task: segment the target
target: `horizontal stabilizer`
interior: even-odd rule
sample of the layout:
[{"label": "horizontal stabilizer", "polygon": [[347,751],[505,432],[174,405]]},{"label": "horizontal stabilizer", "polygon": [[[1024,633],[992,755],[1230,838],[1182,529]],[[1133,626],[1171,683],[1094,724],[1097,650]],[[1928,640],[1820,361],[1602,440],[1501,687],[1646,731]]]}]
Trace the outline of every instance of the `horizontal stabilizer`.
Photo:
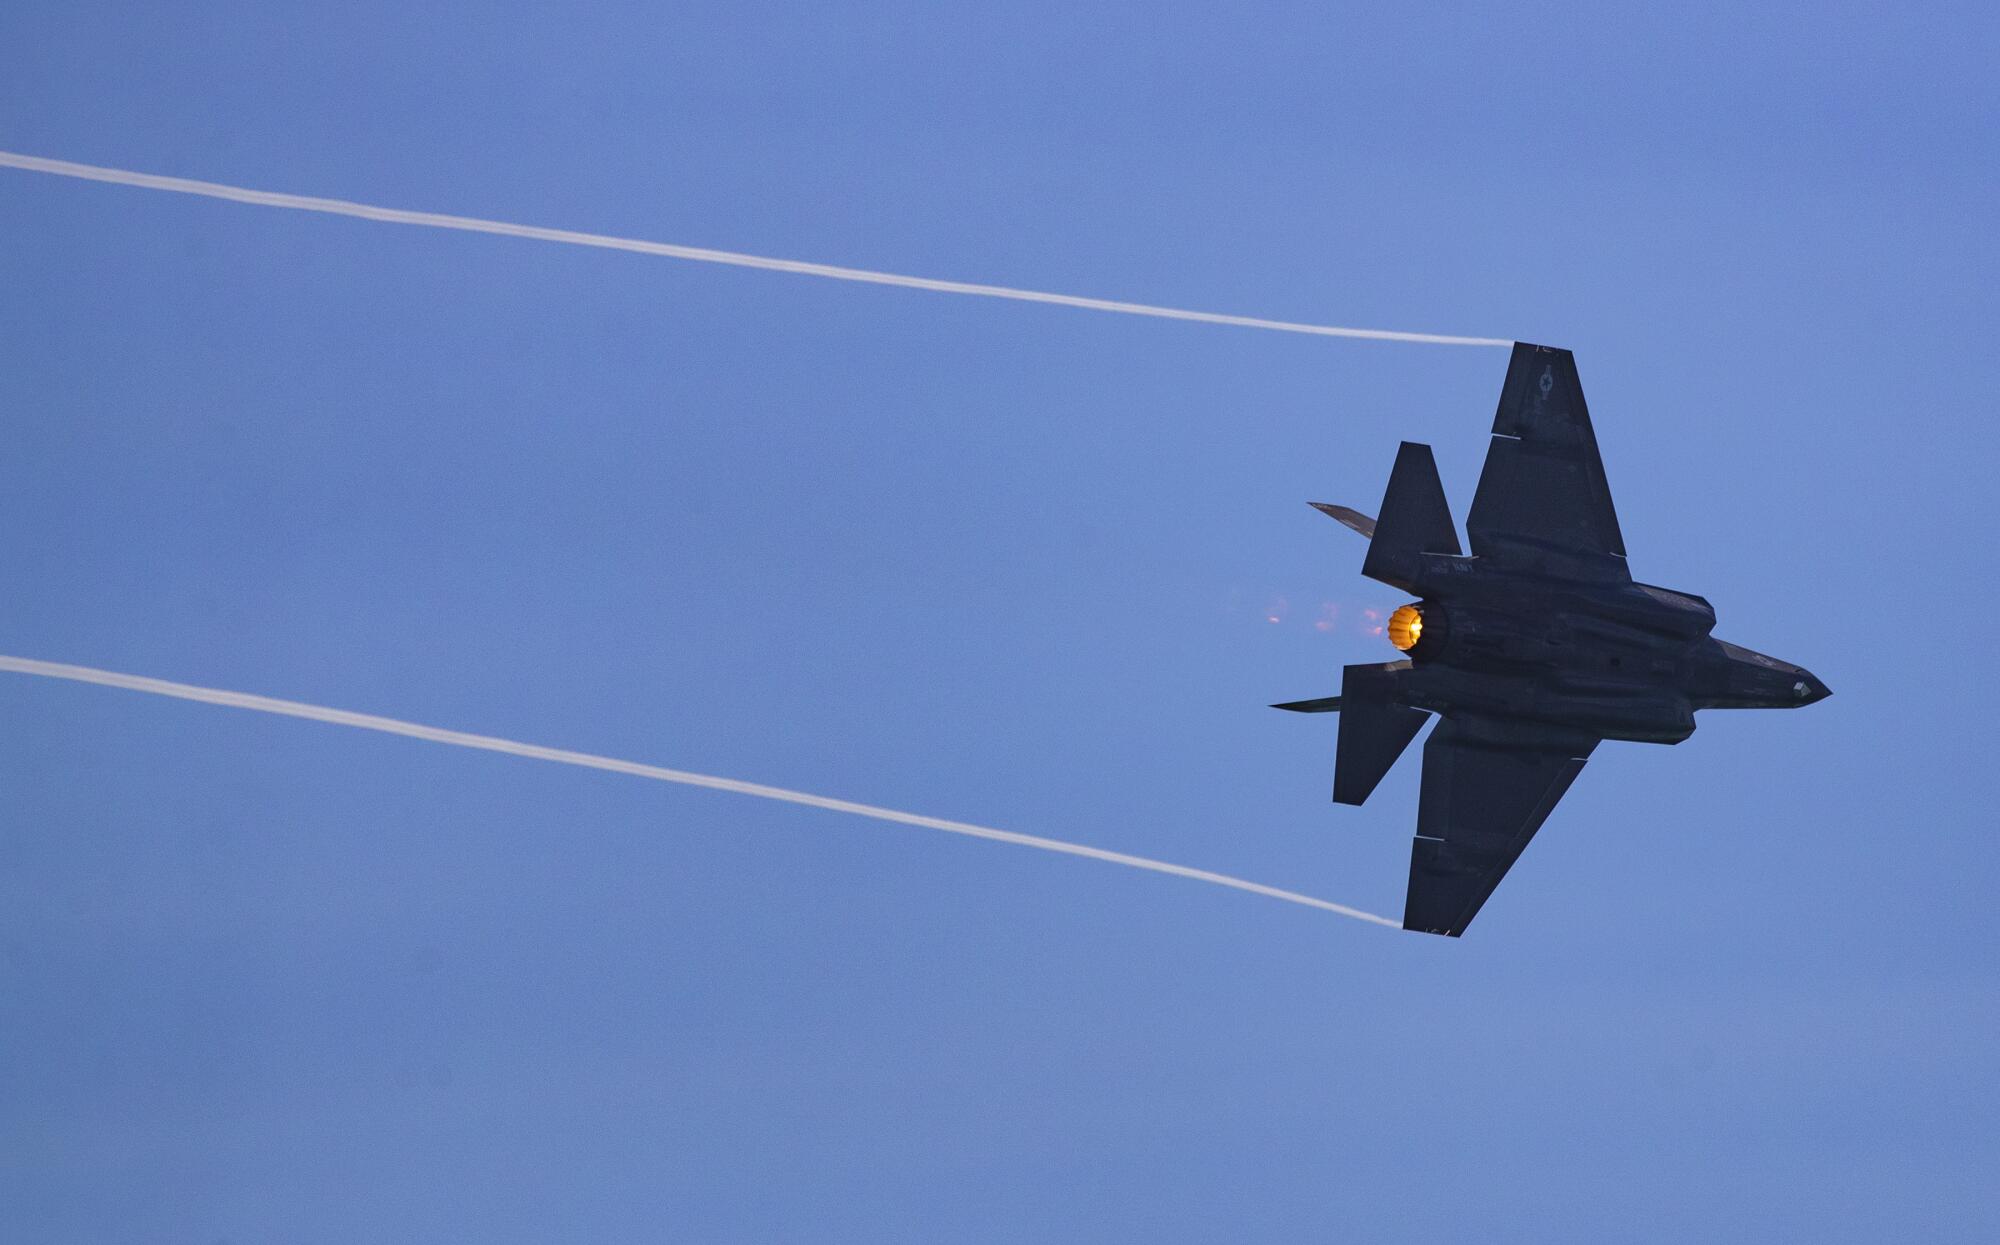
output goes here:
[{"label": "horizontal stabilizer", "polygon": [[1393,695],[1399,676],[1410,668],[1408,660],[1377,665],[1349,665],[1344,670],[1333,801],[1345,804],[1362,805],[1428,720],[1428,713],[1394,702]]},{"label": "horizontal stabilizer", "polygon": [[1461,547],[1431,450],[1427,445],[1405,442],[1400,446],[1362,570],[1363,575],[1408,591],[1414,591],[1423,554],[1462,555]]},{"label": "horizontal stabilizer", "polygon": [[1310,505],[1322,513],[1338,521],[1350,529],[1367,538],[1371,538],[1375,535],[1376,523],[1374,519],[1348,507],[1313,501]]},{"label": "horizontal stabilizer", "polygon": [[1309,713],[1338,712],[1342,706],[1342,698],[1337,696],[1323,698],[1275,704],[1270,707],[1296,712]]}]

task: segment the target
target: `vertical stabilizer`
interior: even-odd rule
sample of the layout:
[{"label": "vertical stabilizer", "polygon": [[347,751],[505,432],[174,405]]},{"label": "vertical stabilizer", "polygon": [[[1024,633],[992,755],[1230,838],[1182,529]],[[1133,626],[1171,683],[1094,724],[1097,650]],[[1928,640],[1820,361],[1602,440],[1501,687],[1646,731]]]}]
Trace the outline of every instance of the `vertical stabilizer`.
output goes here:
[{"label": "vertical stabilizer", "polygon": [[1400,446],[1362,570],[1364,575],[1407,591],[1414,591],[1422,553],[1461,556],[1462,550],[1430,447],[1405,441]]},{"label": "vertical stabilizer", "polygon": [[1344,668],[1333,801],[1346,804],[1362,805],[1426,722],[1429,714],[1395,702],[1393,695],[1398,677],[1411,666],[1408,660],[1377,665],[1351,665]]}]

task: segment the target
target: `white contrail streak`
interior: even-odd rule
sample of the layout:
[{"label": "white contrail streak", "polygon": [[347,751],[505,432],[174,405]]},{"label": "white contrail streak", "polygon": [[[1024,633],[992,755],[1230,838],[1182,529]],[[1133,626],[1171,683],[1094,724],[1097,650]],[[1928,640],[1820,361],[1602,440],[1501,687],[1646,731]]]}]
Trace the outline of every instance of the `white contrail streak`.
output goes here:
[{"label": "white contrail streak", "polygon": [[1418,343],[1475,346],[1512,346],[1509,340],[1310,324],[1181,309],[973,283],[934,279],[453,215],[406,210],[159,175],[0,151],[0,167],[227,200],[234,202],[331,214],[381,222],[490,234],[665,257],[941,292],[991,297],[1153,317],[1324,336]]},{"label": "white contrail streak", "polygon": [[1214,872],[1047,838],[900,811],[786,789],[492,737],[258,695],[185,684],[86,667],[0,655],[0,671],[86,683],[381,732],[440,743],[757,797],[1102,861],[1214,884],[1397,929],[1401,923],[1344,905]]}]

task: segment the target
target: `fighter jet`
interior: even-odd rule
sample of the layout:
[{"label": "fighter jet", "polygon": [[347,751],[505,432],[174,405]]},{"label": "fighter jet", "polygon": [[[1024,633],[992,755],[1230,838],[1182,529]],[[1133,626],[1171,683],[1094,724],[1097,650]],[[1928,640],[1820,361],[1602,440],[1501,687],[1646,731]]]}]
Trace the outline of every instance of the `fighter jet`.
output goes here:
[{"label": "fighter jet", "polygon": [[1573,356],[1565,350],[1517,342],[1503,386],[1488,452],[1466,526],[1471,554],[1463,552],[1429,446],[1402,443],[1376,520],[1344,506],[1311,504],[1370,540],[1361,573],[1418,598],[1392,612],[1385,632],[1404,660],[1345,667],[1340,696],[1273,706],[1305,713],[1339,711],[1333,801],[1362,805],[1433,713],[1443,719],[1426,741],[1403,928],[1456,937],[1463,933],[1603,739],[1676,744],[1691,736],[1699,708],[1796,708],[1828,697],[1829,688],[1805,669],[1712,637],[1716,614],[1706,599],[1633,581]]}]

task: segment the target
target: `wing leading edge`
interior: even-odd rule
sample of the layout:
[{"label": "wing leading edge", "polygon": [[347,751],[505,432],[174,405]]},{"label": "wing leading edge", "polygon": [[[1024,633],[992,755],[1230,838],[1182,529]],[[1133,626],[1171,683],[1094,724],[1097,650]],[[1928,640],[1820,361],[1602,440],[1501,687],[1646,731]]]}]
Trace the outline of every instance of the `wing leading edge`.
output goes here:
[{"label": "wing leading edge", "polygon": [[1405,930],[1460,936],[1577,776],[1597,741],[1586,736],[1565,739],[1511,725],[1456,718],[1442,721],[1425,743],[1417,835],[1414,841],[1404,923]]},{"label": "wing leading edge", "polygon": [[1549,558],[1591,564],[1596,575],[1629,580],[1624,564],[1625,549],[1573,356],[1568,350],[1516,343],[1506,375],[1486,459],[1466,527],[1473,554],[1497,560]]}]

